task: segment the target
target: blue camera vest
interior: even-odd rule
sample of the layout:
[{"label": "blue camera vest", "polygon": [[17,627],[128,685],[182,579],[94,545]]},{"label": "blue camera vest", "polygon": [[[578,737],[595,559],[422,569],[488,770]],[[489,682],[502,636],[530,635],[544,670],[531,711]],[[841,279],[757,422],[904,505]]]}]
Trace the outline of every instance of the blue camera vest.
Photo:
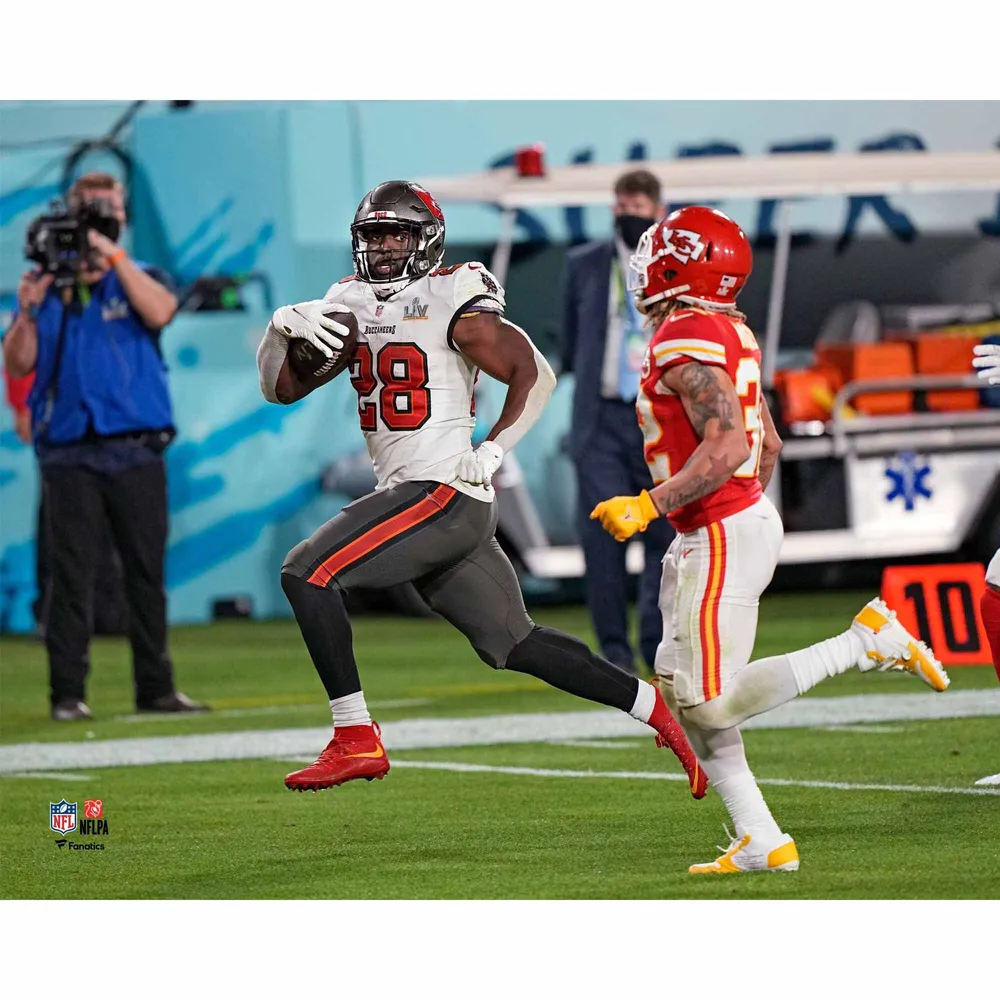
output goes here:
[{"label": "blue camera vest", "polygon": [[64,306],[52,288],[37,311],[38,353],[35,382],[28,400],[36,442],[54,445],[79,441],[89,434],[108,436],[172,428],[173,418],[166,377],[166,368],[158,348],[159,331],[151,331],[134,311],[116,274],[112,271],[84,291],[84,302],[69,305],[54,397],[52,392]]}]

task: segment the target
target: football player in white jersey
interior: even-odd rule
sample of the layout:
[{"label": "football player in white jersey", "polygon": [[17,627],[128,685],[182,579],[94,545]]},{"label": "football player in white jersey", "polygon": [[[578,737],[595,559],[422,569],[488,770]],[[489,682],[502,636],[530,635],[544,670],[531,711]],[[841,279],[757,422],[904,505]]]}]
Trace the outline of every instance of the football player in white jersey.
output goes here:
[{"label": "football player in white jersey", "polygon": [[[491,666],[529,673],[567,692],[620,709],[651,726],[682,760],[695,798],[704,796],[707,784],[691,748],[657,689],[598,656],[577,638],[533,623],[526,612],[514,570],[494,538],[497,515],[491,481],[504,456],[537,420],[556,382],[551,369],[524,332],[504,318],[504,291],[480,262],[443,266],[445,219],[435,199],[416,184],[394,180],[377,186],[362,200],[351,228],[355,273],[332,286],[324,299],[280,308],[274,315],[258,351],[261,390],[270,402],[290,403],[309,392],[286,361],[290,342],[303,339],[334,361],[344,346],[346,327],[327,316],[343,305],[358,318],[359,336],[349,371],[359,399],[359,417],[378,480],[376,491],[350,504],[287,555],[280,578],[314,664],[327,691],[334,720],[334,736],[313,765],[285,777],[287,788],[318,791],[355,778],[382,778],[390,768],[377,726],[369,716],[355,659],[343,591],[356,586],[383,588],[412,581],[429,605],[465,635],[480,658]],[[508,386],[503,412],[478,449],[472,449],[473,388],[480,369]]]}]

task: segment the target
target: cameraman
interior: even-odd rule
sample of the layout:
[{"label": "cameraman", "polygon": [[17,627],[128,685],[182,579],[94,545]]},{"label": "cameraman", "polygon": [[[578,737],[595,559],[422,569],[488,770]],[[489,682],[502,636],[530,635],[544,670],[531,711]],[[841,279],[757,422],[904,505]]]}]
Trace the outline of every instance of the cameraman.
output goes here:
[{"label": "cameraman", "polygon": [[159,344],[160,331],[176,313],[177,300],[162,274],[130,258],[117,242],[126,218],[122,185],[110,175],[92,172],[79,178],[69,191],[67,221],[78,220],[88,229],[74,236],[82,253],[51,252],[56,240],[52,225],[30,255],[46,262],[42,268],[25,274],[19,287],[16,315],[3,340],[3,361],[11,376],[37,375],[29,399],[33,439],[41,470],[51,546],[51,593],[45,640],[49,660],[51,715],[58,722],[92,717],[84,699],[94,615],[95,568],[105,524],[109,525],[122,561],[132,647],[136,709],[140,711],[191,712],[203,709],[174,689],[172,665],[167,653],[164,564],[167,529],[166,477],[162,453],[174,435],[171,407]]}]

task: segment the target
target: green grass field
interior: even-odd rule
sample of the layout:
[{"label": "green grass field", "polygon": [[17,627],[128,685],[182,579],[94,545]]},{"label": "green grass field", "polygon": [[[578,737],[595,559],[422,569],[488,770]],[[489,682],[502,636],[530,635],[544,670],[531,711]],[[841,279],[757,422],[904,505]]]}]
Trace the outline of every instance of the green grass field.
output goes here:
[{"label": "green grass field", "polygon": [[[964,794],[979,777],[1000,771],[1000,717],[893,722],[850,728],[758,729],[746,733],[748,755],[777,819],[797,840],[803,867],[797,874],[710,879],[687,876],[687,864],[712,859],[723,840],[724,809],[714,793],[698,804],[690,799],[674,758],[645,738],[391,750],[393,769],[383,782],[358,782],[314,796],[289,793],[281,779],[298,761],[265,759],[105,768],[0,779],[0,896],[11,898],[994,898],[1000,895],[1000,796]],[[88,698],[95,720],[58,726],[47,720],[45,653],[36,641],[3,639],[0,661],[0,743],[101,740],[324,726],[330,722],[325,698],[292,622],[176,629],[171,638],[180,689],[215,706],[213,714],[185,719],[133,716],[127,646],[121,639],[95,642]],[[370,616],[357,620],[354,634],[369,704],[378,720],[469,717],[511,713],[577,711],[588,705],[522,675],[492,672],[441,622]],[[770,596],[763,604],[756,656],[803,646],[841,629],[869,594],[826,594]],[[61,849],[48,825],[49,802],[102,798],[109,827],[107,837],[72,835],[71,841],[106,843],[102,852]],[[810,697],[922,693],[923,685],[901,674],[851,674],[822,685]],[[540,609],[535,619],[592,639],[582,609]],[[996,687],[992,668],[954,668],[952,691]],[[911,787],[909,791],[804,786],[806,781]]]}]

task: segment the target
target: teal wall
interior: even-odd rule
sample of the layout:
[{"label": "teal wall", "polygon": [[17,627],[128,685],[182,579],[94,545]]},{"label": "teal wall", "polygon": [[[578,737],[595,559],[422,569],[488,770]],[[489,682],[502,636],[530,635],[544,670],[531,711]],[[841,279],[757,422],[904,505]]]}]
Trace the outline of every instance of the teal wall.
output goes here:
[{"label": "teal wall", "polygon": [[[755,155],[791,147],[849,152],[865,148],[992,149],[1000,139],[1000,104],[984,102],[415,102],[204,102],[187,111],[169,111],[162,102],[149,102],[123,136],[123,147],[134,159],[132,247],[137,256],[166,267],[183,283],[201,274],[263,272],[270,278],[276,303],[320,296],[331,282],[351,270],[348,227],[363,191],[387,177],[431,177],[480,170],[501,162],[519,145],[543,141],[550,164],[703,155]],[[288,611],[277,584],[283,553],[341,506],[349,494],[322,494],[319,479],[325,466],[336,461],[346,477],[363,446],[349,384],[341,381],[290,409],[267,405],[258,392],[253,355],[269,311],[254,291],[245,314],[180,316],[164,338],[180,435],[168,453],[172,520],[168,569],[172,621],[204,621],[215,599],[249,595],[259,616],[282,615]],[[22,269],[23,229],[56,193],[68,143],[57,140],[101,135],[128,106],[120,103],[0,102],[0,328]],[[37,481],[32,454],[15,439],[6,407],[0,413],[0,628],[28,630],[33,586],[33,536]],[[973,236],[1000,232],[996,193],[895,197],[887,202],[856,204],[858,233],[948,232]],[[553,539],[571,541],[572,487],[558,441],[566,431],[571,382],[563,380],[545,418],[517,450]],[[522,214],[517,233],[537,249],[609,234],[608,210],[560,208]],[[551,340],[556,289],[511,275],[510,316]],[[491,245],[498,233],[498,212],[489,206],[445,206],[450,246]],[[838,235],[852,214],[848,198],[806,203],[796,208],[796,229]],[[754,236],[766,231],[770,217],[767,203],[724,204]],[[501,391],[487,381],[479,410],[482,428],[499,410]],[[83,168],[120,170],[116,160],[106,153],[88,156]]]}]

